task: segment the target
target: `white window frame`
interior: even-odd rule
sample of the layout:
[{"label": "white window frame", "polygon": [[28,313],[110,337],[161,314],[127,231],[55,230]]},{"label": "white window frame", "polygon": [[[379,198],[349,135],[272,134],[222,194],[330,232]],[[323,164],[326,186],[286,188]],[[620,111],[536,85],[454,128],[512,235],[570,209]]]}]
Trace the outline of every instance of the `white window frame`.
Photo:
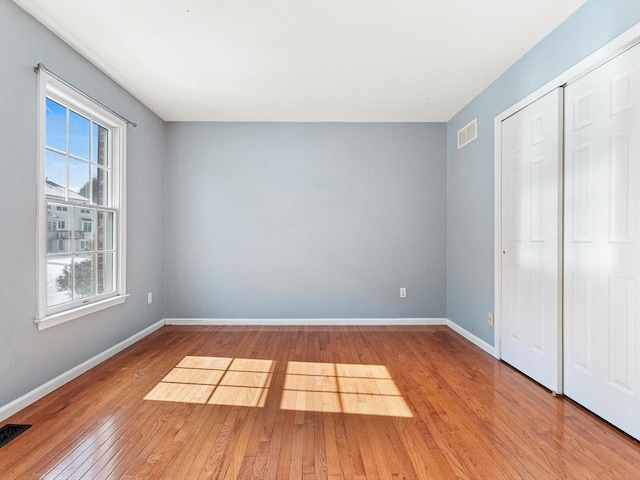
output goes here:
[{"label": "white window frame", "polygon": [[[126,289],[126,136],[126,123],[91,100],[80,94],[41,69],[38,75],[38,110],[37,215],[37,311],[35,321],[37,328],[41,330],[73,320],[125,302],[127,296]],[[108,293],[89,297],[79,301],[47,308],[47,203],[45,183],[46,175],[46,98],[49,98],[93,120],[109,130],[111,164],[111,192],[112,198],[109,208],[117,211],[114,222],[115,235],[114,290]],[[86,207],[92,208],[93,204]]]}]

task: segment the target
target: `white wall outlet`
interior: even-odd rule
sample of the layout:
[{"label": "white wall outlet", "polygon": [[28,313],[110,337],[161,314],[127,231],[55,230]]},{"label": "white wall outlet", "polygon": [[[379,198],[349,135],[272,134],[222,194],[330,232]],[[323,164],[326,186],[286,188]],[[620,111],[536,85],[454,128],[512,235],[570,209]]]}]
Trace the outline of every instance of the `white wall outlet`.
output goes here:
[{"label": "white wall outlet", "polygon": [[150,291],[147,295],[147,300],[148,304],[152,304],[153,300],[153,293],[151,292]]},{"label": "white wall outlet", "polygon": [[407,296],[407,292],[405,287],[401,287],[400,290],[400,298],[406,298]]},{"label": "white wall outlet", "polygon": [[490,312],[489,312],[487,317],[488,323],[488,325],[493,326],[494,324],[494,317],[492,313]]}]

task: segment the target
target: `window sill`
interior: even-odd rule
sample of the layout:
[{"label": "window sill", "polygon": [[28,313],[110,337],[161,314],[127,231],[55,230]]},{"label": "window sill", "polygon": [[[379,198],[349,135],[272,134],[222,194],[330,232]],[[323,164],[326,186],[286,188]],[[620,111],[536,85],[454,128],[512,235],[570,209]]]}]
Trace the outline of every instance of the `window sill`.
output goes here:
[{"label": "window sill", "polygon": [[87,315],[124,303],[129,294],[124,294],[86,305],[85,305],[66,311],[43,317],[34,321],[36,324],[38,330],[43,330],[81,317]]}]

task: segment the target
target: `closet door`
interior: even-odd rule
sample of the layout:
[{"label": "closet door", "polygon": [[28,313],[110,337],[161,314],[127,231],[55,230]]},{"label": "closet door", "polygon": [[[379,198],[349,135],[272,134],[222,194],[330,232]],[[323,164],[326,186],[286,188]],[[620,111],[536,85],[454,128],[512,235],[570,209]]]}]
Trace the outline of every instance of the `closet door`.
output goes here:
[{"label": "closet door", "polygon": [[638,145],[640,138],[639,82],[640,46],[636,46],[566,87],[565,149],[564,304],[564,386],[565,394],[636,438],[640,438],[640,170],[640,155]]},{"label": "closet door", "polygon": [[559,260],[561,241],[559,236],[560,224],[560,199],[561,113],[562,91],[557,89],[521,110],[502,122],[502,303],[501,358],[552,391],[561,391],[559,343],[560,319],[560,299]]}]

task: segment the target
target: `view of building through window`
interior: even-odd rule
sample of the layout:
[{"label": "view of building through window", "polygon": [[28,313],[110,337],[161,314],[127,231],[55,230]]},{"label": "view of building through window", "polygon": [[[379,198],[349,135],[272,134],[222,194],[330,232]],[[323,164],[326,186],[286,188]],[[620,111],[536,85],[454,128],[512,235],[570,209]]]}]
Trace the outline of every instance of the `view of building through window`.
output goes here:
[{"label": "view of building through window", "polygon": [[46,103],[45,148],[45,194],[47,206],[47,308],[65,304],[114,291],[115,244],[114,240],[116,213],[112,207],[111,183],[112,169],[109,150],[110,131],[95,121],[48,97]]}]

